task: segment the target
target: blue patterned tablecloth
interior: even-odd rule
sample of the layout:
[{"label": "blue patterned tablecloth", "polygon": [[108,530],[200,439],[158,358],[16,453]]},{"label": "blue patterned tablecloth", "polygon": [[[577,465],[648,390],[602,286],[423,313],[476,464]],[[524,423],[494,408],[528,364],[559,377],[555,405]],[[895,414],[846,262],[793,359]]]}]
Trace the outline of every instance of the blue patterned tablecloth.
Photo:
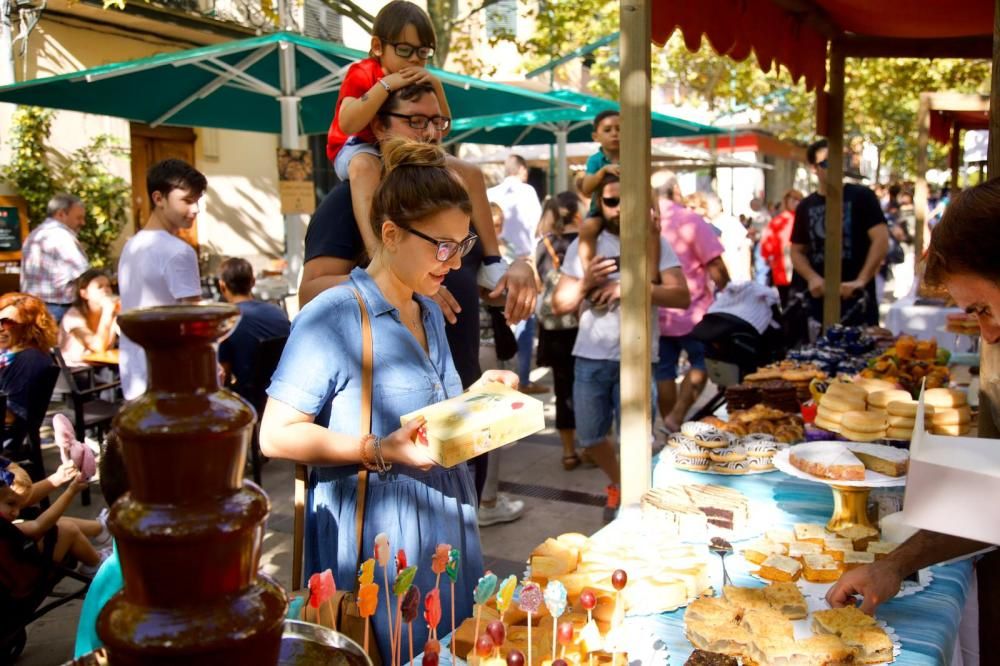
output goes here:
[{"label": "blue patterned tablecloth", "polygon": [[[949,565],[932,567],[933,580],[927,588],[914,594],[889,601],[879,607],[876,616],[893,628],[900,639],[902,650],[895,663],[905,666],[913,665],[948,664],[952,656],[962,613],[969,590],[972,571],[972,561],[967,560]],[[654,460],[653,487],[663,487],[676,483],[708,483],[732,487],[763,506],[776,506],[774,527],[786,526],[796,522],[813,522],[826,523],[833,511],[833,493],[827,485],[794,478],[780,472],[743,476],[706,475],[674,469],[669,460]],[[681,666],[694,648],[684,636],[683,620],[684,608],[655,618],[662,629],[658,633],[669,646],[671,666]],[[727,559],[727,568],[736,585],[761,586],[762,582],[750,576],[744,559],[739,556]],[[717,572],[713,570],[713,581],[721,580],[721,567]],[[903,493],[902,488],[888,492]]]},{"label": "blue patterned tablecloth", "polygon": [[[901,666],[922,666],[948,664],[952,657],[962,612],[969,589],[972,571],[971,560],[966,560],[955,564],[932,567],[933,579],[929,586],[915,594],[895,599],[880,606],[876,615],[896,631],[902,650],[895,663]],[[753,503],[770,509],[768,528],[787,526],[797,522],[826,523],[834,510],[832,492],[828,486],[791,477],[781,472],[742,476],[707,475],[674,469],[668,460],[654,459],[653,487],[663,487],[678,483],[708,483],[731,487],[747,495]],[[640,626],[643,634],[654,636],[668,646],[670,666],[682,666],[694,649],[684,636],[684,608],[673,612],[628,619]],[[762,586],[763,582],[751,576],[745,560],[737,556],[727,559],[727,567],[734,584],[753,587]],[[713,566],[711,570],[712,583],[718,590],[722,578],[721,567]],[[440,666],[451,666],[451,655],[445,649]],[[415,665],[420,666],[423,658],[417,657]],[[881,492],[903,492],[901,488]]]}]

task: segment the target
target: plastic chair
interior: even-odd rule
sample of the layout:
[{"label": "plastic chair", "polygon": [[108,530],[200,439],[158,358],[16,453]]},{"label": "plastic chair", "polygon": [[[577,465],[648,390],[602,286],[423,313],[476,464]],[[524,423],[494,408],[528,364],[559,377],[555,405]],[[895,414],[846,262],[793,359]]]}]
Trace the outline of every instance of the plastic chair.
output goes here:
[{"label": "plastic chair", "polygon": [[[26,420],[17,416],[8,429],[10,435],[6,455],[25,467],[34,482],[42,480],[47,476],[44,466],[41,447],[40,429],[46,415],[59,374],[59,366],[53,365],[41,371],[37,380],[32,385],[28,400],[28,411]],[[42,506],[48,506],[45,500]]]},{"label": "plastic chair", "polygon": [[256,361],[252,383],[248,386],[238,387],[237,391],[252,404],[257,413],[258,419],[254,426],[250,450],[252,473],[255,483],[261,485],[261,470],[263,459],[259,446],[259,429],[260,421],[267,399],[266,391],[279,362],[287,339],[287,335],[260,340],[257,345],[255,356]]}]

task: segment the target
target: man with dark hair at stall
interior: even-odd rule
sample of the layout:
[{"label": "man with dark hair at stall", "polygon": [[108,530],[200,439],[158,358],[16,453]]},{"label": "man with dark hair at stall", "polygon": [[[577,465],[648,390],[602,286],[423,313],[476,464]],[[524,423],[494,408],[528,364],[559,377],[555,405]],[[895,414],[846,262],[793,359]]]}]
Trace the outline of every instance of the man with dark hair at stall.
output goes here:
[{"label": "man with dark hair at stall", "polygon": [[[842,312],[847,313],[859,299],[868,299],[867,307],[859,309],[857,319],[843,323],[857,325],[878,325],[878,306],[875,287],[875,277],[887,254],[889,244],[888,227],[878,199],[869,188],[845,182],[843,186],[843,211],[841,283],[839,287],[839,295],[843,303]],[[807,151],[807,159],[818,179],[818,190],[804,198],[796,209],[791,241],[791,259],[795,272],[792,283],[792,292],[807,292],[811,299],[811,316],[822,321],[824,291],[825,287],[824,275],[826,196],[828,160],[828,147],[825,138],[810,145]]]}]

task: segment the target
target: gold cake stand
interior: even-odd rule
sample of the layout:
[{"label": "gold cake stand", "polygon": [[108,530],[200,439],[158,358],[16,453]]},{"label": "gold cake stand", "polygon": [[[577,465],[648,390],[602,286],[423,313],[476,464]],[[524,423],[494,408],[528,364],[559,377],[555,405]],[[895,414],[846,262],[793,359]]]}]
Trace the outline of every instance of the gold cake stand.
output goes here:
[{"label": "gold cake stand", "polygon": [[827,525],[827,529],[833,533],[856,525],[867,527],[875,527],[869,520],[867,510],[868,499],[871,491],[870,487],[859,487],[830,484],[834,500],[834,508],[833,513]]}]

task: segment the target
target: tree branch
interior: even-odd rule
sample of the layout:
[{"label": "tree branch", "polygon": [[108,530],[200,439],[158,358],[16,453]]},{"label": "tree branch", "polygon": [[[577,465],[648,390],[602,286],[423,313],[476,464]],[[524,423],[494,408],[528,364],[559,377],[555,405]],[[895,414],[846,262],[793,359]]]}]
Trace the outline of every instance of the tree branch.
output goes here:
[{"label": "tree branch", "polygon": [[469,20],[472,16],[484,10],[493,5],[497,4],[502,0],[482,0],[479,5],[472,8],[463,16],[447,20],[443,23],[449,31],[457,25]]},{"label": "tree branch", "polygon": [[324,4],[332,8],[333,10],[351,20],[367,32],[371,33],[375,16],[361,7],[352,0],[323,0]]}]

